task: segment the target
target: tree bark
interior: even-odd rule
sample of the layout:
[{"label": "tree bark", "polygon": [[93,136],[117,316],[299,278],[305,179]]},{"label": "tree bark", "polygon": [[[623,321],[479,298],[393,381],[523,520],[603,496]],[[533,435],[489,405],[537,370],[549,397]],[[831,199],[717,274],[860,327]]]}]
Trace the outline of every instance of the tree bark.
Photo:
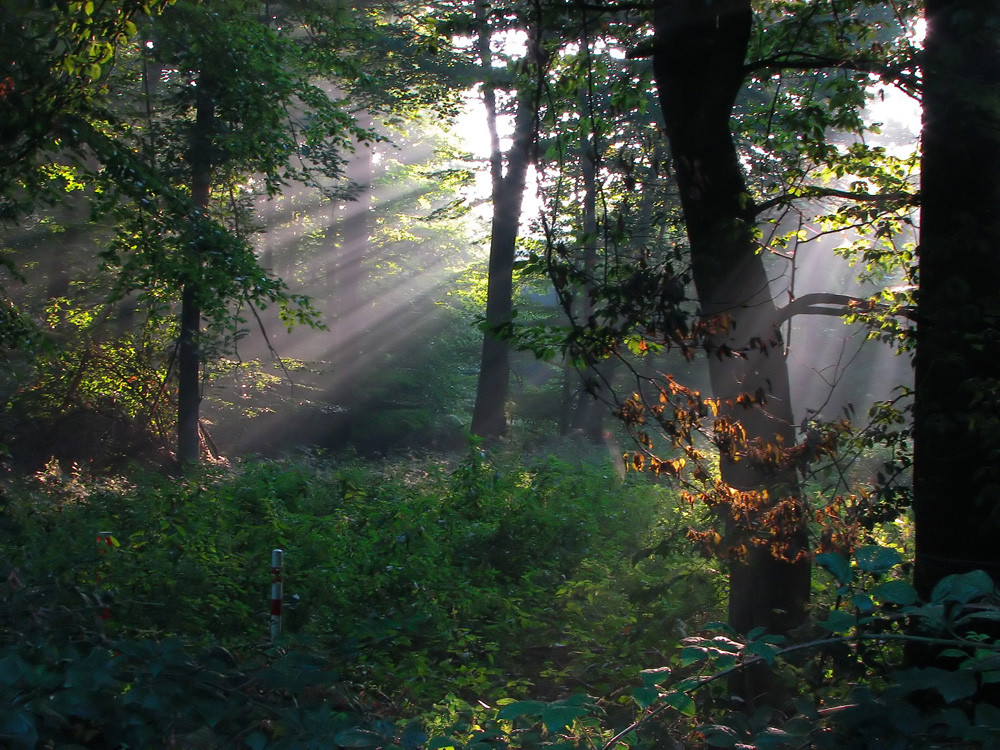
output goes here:
[{"label": "tree bark", "polygon": [[[199,238],[195,236],[188,247],[190,255],[182,292],[178,349],[178,376],[177,459],[182,469],[197,465],[200,455],[199,417],[201,396],[200,385],[201,354],[200,349],[201,309],[199,297],[202,292],[202,249],[199,245]],[[198,79],[195,121],[193,125],[189,150],[192,200],[196,213],[194,232],[208,213],[212,175],[212,142],[214,126],[214,95],[208,75],[203,70]]]},{"label": "tree bark", "polygon": [[925,598],[945,575],[984,569],[1000,582],[1000,406],[1000,223],[1000,113],[996,106],[996,93],[1000,88],[1000,44],[994,30],[1000,18],[997,4],[962,1],[928,0],[926,7],[927,30],[923,55],[923,108],[917,345],[915,361],[914,502],[916,537],[915,586]]},{"label": "tree bark", "polygon": [[[752,20],[750,0],[716,0],[712,2],[672,2],[661,0],[656,4],[654,70],[689,239],[694,281],[704,321],[714,326],[705,339],[713,395],[720,403],[720,416],[743,425],[747,447],[793,446],[795,439],[786,360],[780,346],[750,345],[753,341],[779,341],[776,310],[763,260],[753,234],[755,215],[728,122],[736,96],[744,84],[744,63]],[[784,532],[792,559],[778,559],[765,544],[749,545],[745,558],[730,565],[729,622],[743,634],[758,626],[781,634],[804,622],[810,586],[810,569],[804,520],[793,515]],[[799,489],[795,469],[766,464],[742,452],[737,461],[724,453],[721,460],[722,482],[739,491],[766,493],[769,508],[782,499],[798,499]],[[764,394],[765,402],[748,408],[735,404],[740,394]]]},{"label": "tree bark", "polygon": [[[484,71],[483,93],[491,144],[490,166],[491,170],[493,215],[492,219],[484,334],[476,396],[471,425],[471,433],[486,439],[500,438],[507,433],[506,405],[508,401],[510,369],[510,347],[504,337],[512,320],[513,304],[513,272],[524,191],[537,127],[537,111],[535,99],[524,90],[518,90],[512,143],[507,153],[505,170],[498,129],[498,114],[495,89],[491,81],[490,30],[487,22],[485,6],[477,4],[480,56]],[[529,42],[528,64],[534,63],[533,43]]]}]

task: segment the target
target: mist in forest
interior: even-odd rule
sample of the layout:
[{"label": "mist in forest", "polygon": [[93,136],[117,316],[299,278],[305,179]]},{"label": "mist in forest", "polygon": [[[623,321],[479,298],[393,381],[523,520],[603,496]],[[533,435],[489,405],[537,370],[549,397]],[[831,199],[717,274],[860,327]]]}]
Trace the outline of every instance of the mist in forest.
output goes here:
[{"label": "mist in forest", "polygon": [[[860,425],[873,404],[899,397],[902,388],[913,388],[912,355],[870,335],[871,331],[864,325],[847,323],[840,316],[802,315],[795,318],[787,341],[792,394],[798,420],[835,420],[847,418]],[[849,246],[856,236],[844,234],[824,234],[816,227],[811,227],[808,235],[816,238],[798,245],[793,259],[776,262],[772,288],[779,302],[787,302],[791,291],[797,299],[812,293],[833,293],[864,300],[876,295],[884,288],[905,287],[906,279],[877,277],[862,282],[863,263],[851,264],[836,248]],[[880,135],[868,135],[869,145],[883,147],[888,152],[903,157],[913,152],[919,136],[920,108],[917,102],[896,88],[888,87],[880,90],[866,108],[867,121],[880,123]],[[911,226],[892,240],[897,249],[908,243],[916,245],[918,237],[917,227]]]},{"label": "mist in forest", "polygon": [[463,408],[455,393],[469,390],[476,361],[475,336],[462,290],[473,283],[483,252],[465,213],[468,201],[461,172],[469,166],[441,160],[442,133],[397,136],[394,143],[359,144],[345,163],[342,195],[326,202],[307,191],[292,191],[260,206],[265,228],[258,240],[262,265],[286,280],[293,294],[305,294],[322,317],[323,328],[286,328],[275,310],[251,311],[244,334],[234,343],[241,362],[259,362],[264,375],[239,368],[213,383],[203,412],[223,454],[272,454],[309,447],[333,451],[349,448],[369,456],[407,447],[454,447],[462,431],[441,416]]},{"label": "mist in forest", "polygon": [[[261,265],[286,281],[292,294],[307,295],[325,326],[316,330],[300,324],[288,332],[276,308],[235,310],[235,325],[203,383],[202,416],[206,434],[221,455],[232,457],[309,449],[379,455],[401,450],[460,450],[466,447],[482,334],[476,323],[484,302],[489,223],[486,151],[472,110],[459,120],[456,133],[414,130],[375,144],[359,144],[345,159],[342,180],[323,197],[315,189],[291,188],[276,198],[258,201],[252,213],[261,230],[254,239]],[[851,419],[861,424],[873,402],[890,399],[912,380],[910,359],[881,342],[868,340],[868,331],[835,315],[796,316],[782,331],[790,367],[796,421]],[[86,224],[85,212],[65,211],[59,218],[24,229],[17,242],[53,260],[26,265],[31,293],[43,298],[80,295],[97,248],[104,242],[99,229]],[[515,441],[557,439],[569,389],[579,392],[582,379],[556,361],[542,362],[518,352],[513,362],[512,413]],[[831,235],[800,244],[793,257],[772,259],[772,290],[779,304],[815,291],[865,298],[879,291],[875,285],[857,282],[858,271],[832,251],[848,239]],[[653,367],[708,393],[702,366],[671,354]],[[538,318],[558,316],[554,296],[535,286],[517,302]],[[887,143],[904,143],[912,134],[905,113],[885,128]],[[623,440],[610,405],[603,406],[606,440]],[[530,194],[526,199],[523,219],[526,231],[542,205]],[[119,329],[134,322],[134,311],[120,305],[112,320]],[[621,381],[617,397],[626,398],[630,383]]]},{"label": "mist in forest", "polygon": [[[899,394],[901,386],[912,386],[912,359],[883,341],[869,338],[869,330],[865,325],[847,323],[837,315],[801,315],[795,317],[790,333],[785,333],[793,401],[797,420],[801,424],[806,420],[831,421],[845,418],[863,424],[865,415],[875,402],[890,400]],[[865,300],[878,291],[872,284],[858,283],[856,271],[826,243],[817,245],[801,253],[796,262],[795,289],[797,298],[812,293],[834,293]]]},{"label": "mist in forest", "polygon": [[[273,309],[250,314],[236,350],[241,361],[260,361],[267,382],[239,370],[207,387],[204,416],[223,455],[272,454],[307,448],[335,451],[348,448],[371,456],[402,449],[459,449],[464,446],[478,362],[480,333],[474,322],[476,299],[471,290],[484,279],[489,215],[476,211],[438,229],[425,220],[450,200],[434,194],[437,186],[401,180],[401,170],[433,160],[432,147],[417,140],[403,146],[360,146],[344,169],[349,185],[342,200],[321,203],[307,193],[294,192],[259,207],[267,229],[258,240],[263,264],[288,281],[293,292],[308,295],[328,328],[314,331],[301,325],[287,332]],[[870,339],[865,325],[848,325],[837,315],[800,315],[784,331],[797,422],[849,419],[861,424],[873,403],[891,398],[912,382],[911,359],[883,342]],[[847,242],[841,235],[801,243],[793,260],[774,259],[772,288],[779,302],[819,291],[864,299],[879,291],[874,284],[858,282],[858,271],[832,249]],[[557,362],[539,362],[522,353],[514,362],[513,417],[522,434],[543,432],[556,439],[564,372]],[[698,363],[691,365],[673,354],[657,367],[709,393]],[[519,301],[557,313],[554,297],[535,293]],[[471,185],[467,204],[482,204],[483,183]],[[608,440],[616,430],[611,406],[606,407]],[[413,225],[395,228],[391,222],[410,216]],[[530,201],[525,219],[540,206]],[[463,302],[463,287],[472,295]]]}]

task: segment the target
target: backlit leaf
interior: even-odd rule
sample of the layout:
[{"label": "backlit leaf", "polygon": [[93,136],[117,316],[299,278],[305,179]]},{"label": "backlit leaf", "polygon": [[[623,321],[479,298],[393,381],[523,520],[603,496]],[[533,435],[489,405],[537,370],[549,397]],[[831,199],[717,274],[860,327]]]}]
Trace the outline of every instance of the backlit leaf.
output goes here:
[{"label": "backlit leaf", "polygon": [[693,716],[695,713],[695,704],[692,698],[686,693],[678,691],[672,691],[663,696],[663,702],[672,707],[682,714],[688,716]]}]

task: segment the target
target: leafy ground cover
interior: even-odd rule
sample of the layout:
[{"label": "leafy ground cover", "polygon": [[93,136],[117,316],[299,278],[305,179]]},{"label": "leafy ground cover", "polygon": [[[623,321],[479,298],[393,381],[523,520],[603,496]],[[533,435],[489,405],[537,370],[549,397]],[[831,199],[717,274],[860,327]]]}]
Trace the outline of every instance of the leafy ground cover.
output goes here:
[{"label": "leafy ground cover", "polygon": [[[627,750],[657,747],[836,748],[998,747],[1000,653],[990,634],[999,620],[996,592],[985,573],[949,577],[922,603],[908,581],[903,537],[884,534],[847,557],[829,552],[816,556],[814,617],[788,640],[757,631],[741,637],[719,621],[723,578],[684,538],[698,518],[667,489],[635,474],[620,477],[611,463],[487,455],[473,448],[457,461],[423,459],[378,463],[311,457],[221,465],[180,481],[153,475],[97,481],[55,466],[29,479],[4,483],[0,503],[0,745],[12,747],[374,748],[494,750],[543,747]],[[276,643],[268,638],[271,549],[284,550],[285,632]],[[762,668],[784,691],[780,703],[749,706],[735,698],[737,681]],[[903,667],[906,649],[937,649],[946,659],[933,667]]]},{"label": "leafy ground cover", "polygon": [[[517,699],[559,700],[576,693],[610,695],[623,690],[647,661],[660,659],[718,606],[718,573],[689,551],[683,534],[691,520],[668,491],[634,476],[622,480],[612,466],[539,458],[524,464],[486,456],[475,448],[456,463],[428,461],[378,464],[311,458],[220,466],[179,482],[156,476],[98,481],[52,467],[32,479],[4,487],[0,565],[5,576],[1,735],[27,748],[52,740],[96,747],[148,746],[150,739],[215,747],[223,738],[250,746],[330,746],[331,737],[356,748],[387,741],[418,743],[407,721],[452,715],[460,707]],[[285,633],[277,644],[267,642],[271,549],[284,549]]]}]

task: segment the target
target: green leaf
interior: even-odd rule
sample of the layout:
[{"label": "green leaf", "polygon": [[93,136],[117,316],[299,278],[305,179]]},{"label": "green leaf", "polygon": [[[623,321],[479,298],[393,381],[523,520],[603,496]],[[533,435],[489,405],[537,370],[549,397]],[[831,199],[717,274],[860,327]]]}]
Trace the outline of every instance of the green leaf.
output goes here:
[{"label": "green leaf", "polygon": [[909,582],[900,580],[893,580],[884,582],[875,587],[872,593],[875,598],[885,603],[891,604],[906,605],[914,604],[918,600],[918,596],[916,590]]},{"label": "green leaf", "polygon": [[405,750],[414,750],[427,742],[427,734],[419,725],[413,725],[408,727],[399,737],[398,744]]},{"label": "green leaf", "polygon": [[984,726],[992,728],[1000,727],[1000,708],[984,701],[976,703],[974,715],[975,723],[980,726]]},{"label": "green leaf", "polygon": [[665,694],[662,699],[665,704],[672,707],[683,715],[690,716],[694,716],[695,712],[695,704],[693,700],[687,693],[679,691],[673,691]]},{"label": "green leaf", "polygon": [[934,720],[935,724],[947,727],[950,729],[953,736],[961,736],[961,733],[970,726],[970,721],[965,712],[955,707],[950,707],[936,713]]},{"label": "green leaf", "polygon": [[703,625],[703,630],[708,631],[722,631],[733,637],[738,635],[731,625],[723,621],[713,621]]},{"label": "green leaf", "polygon": [[[812,733],[815,727],[814,722],[801,716],[795,716],[787,721],[784,726],[789,735],[801,738],[809,737]],[[804,744],[798,745],[804,747]]]},{"label": "green leaf", "polygon": [[703,649],[690,646],[687,646],[682,649],[680,656],[680,661],[682,666],[688,666],[705,660],[707,656]]},{"label": "green leaf", "polygon": [[25,670],[25,664],[20,658],[9,654],[0,659],[0,684],[5,684],[9,686],[14,685]]},{"label": "green leaf", "polygon": [[39,737],[34,722],[29,714],[24,711],[14,711],[0,717],[0,736],[12,750],[31,750],[36,747]]},{"label": "green leaf", "polygon": [[844,556],[834,553],[821,553],[815,557],[815,563],[826,570],[837,579],[838,582],[845,585],[850,583],[853,579],[853,574],[849,562]]},{"label": "green leaf", "polygon": [[833,610],[829,612],[827,619],[818,623],[820,627],[832,633],[843,633],[852,629],[856,623],[855,617],[851,614],[840,610]]},{"label": "green leaf", "polygon": [[787,747],[792,736],[789,732],[773,727],[767,727],[757,735],[754,741],[754,745],[757,750],[768,750],[771,748],[782,748]]},{"label": "green leaf", "polygon": [[980,610],[970,612],[957,619],[955,625],[963,625],[971,622],[980,621],[991,621],[995,622],[1000,621],[1000,611],[994,610]]},{"label": "green leaf", "polygon": [[809,697],[801,694],[793,699],[793,704],[797,712],[807,719],[812,720],[816,720],[819,715],[814,700]]},{"label": "green leaf", "polygon": [[857,549],[854,556],[858,568],[865,572],[876,574],[885,573],[900,563],[902,559],[898,551],[892,548],[875,545],[867,545]]},{"label": "green leaf", "polygon": [[586,707],[573,705],[552,705],[542,711],[541,718],[542,722],[548,732],[558,732],[571,725],[575,719],[585,715],[587,711]]},{"label": "green leaf", "polygon": [[640,674],[644,687],[650,687],[661,684],[672,674],[672,670],[668,667],[661,667],[642,670]]},{"label": "green leaf", "polygon": [[992,594],[995,588],[992,579],[982,569],[963,574],[950,575],[940,580],[933,590],[931,596],[931,602],[938,602],[951,601],[965,603],[974,599]]},{"label": "green leaf", "polygon": [[700,727],[698,730],[703,737],[704,743],[710,746],[715,747],[731,748],[736,746],[740,738],[738,733],[730,727],[723,725],[709,725]]},{"label": "green leaf", "polygon": [[973,695],[977,689],[977,680],[975,674],[967,670],[950,671],[934,667],[914,668],[898,671],[896,676],[899,686],[907,692],[914,692],[924,690],[932,690],[938,692],[944,699],[948,703]]},{"label": "green leaf", "polygon": [[869,614],[875,610],[875,605],[871,598],[868,594],[861,592],[857,592],[850,597],[851,603],[863,614]]},{"label": "green leaf", "polygon": [[660,691],[654,687],[641,687],[635,689],[632,694],[634,699],[642,709],[648,708],[656,702],[660,696]]},{"label": "green leaf", "polygon": [[978,682],[974,673],[963,670],[949,673],[942,679],[937,682],[935,688],[942,696],[949,703],[974,695],[978,688]]},{"label": "green leaf", "polygon": [[498,711],[498,718],[504,720],[513,720],[525,716],[539,716],[549,704],[541,701],[529,700],[524,701],[517,701],[504,706]]},{"label": "green leaf", "polygon": [[755,641],[748,644],[744,650],[744,654],[754,655],[759,657],[769,666],[773,666],[778,648],[772,645],[762,641]]}]

